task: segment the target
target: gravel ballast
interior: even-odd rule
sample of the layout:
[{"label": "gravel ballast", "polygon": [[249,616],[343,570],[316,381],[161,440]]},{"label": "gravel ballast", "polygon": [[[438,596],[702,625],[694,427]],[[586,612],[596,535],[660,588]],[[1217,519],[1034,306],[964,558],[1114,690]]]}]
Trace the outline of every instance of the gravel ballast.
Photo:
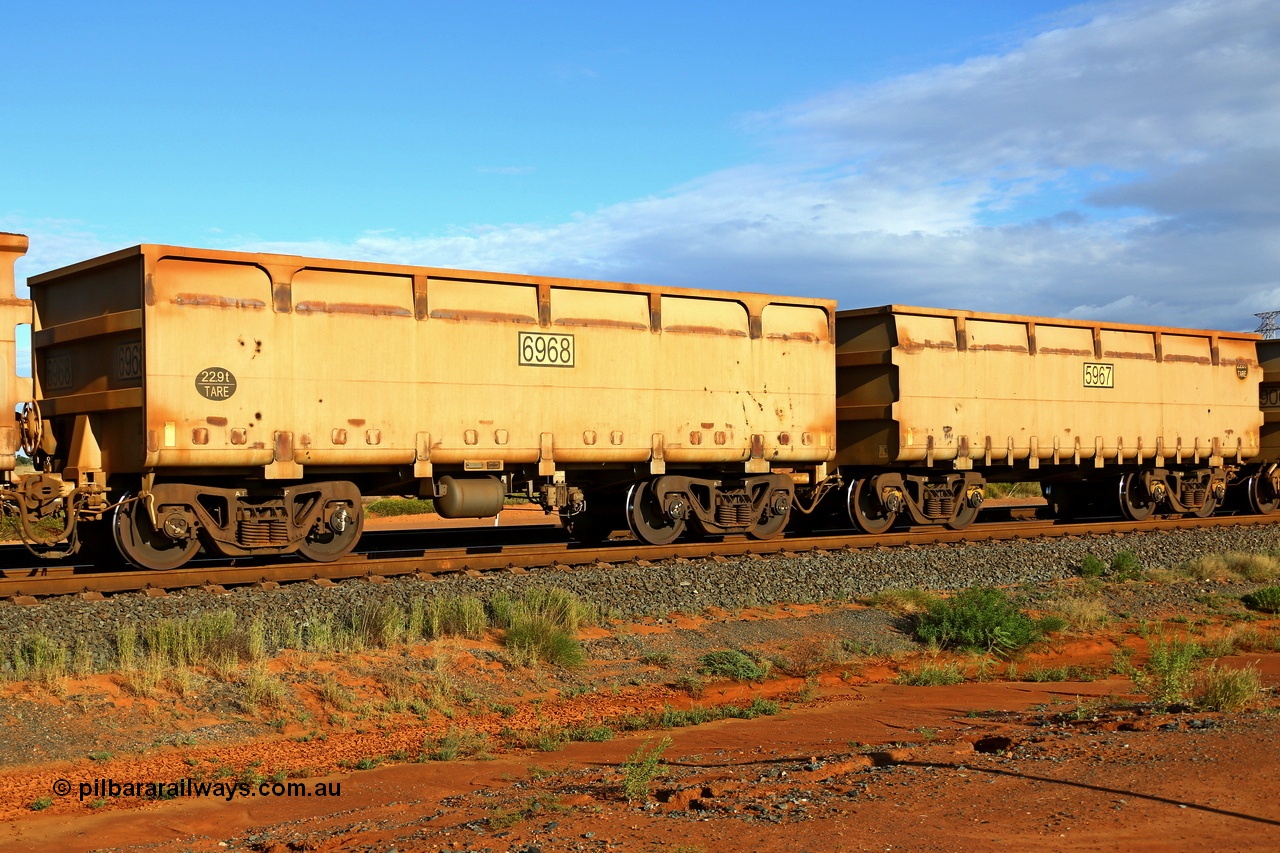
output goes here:
[{"label": "gravel ballast", "polygon": [[[242,587],[221,595],[203,590],[179,590],[159,599],[132,592],[93,602],[70,596],[49,599],[37,607],[0,604],[0,652],[7,652],[17,640],[39,634],[68,642],[75,637],[85,637],[96,663],[106,663],[114,653],[115,638],[121,626],[227,610],[235,612],[238,625],[260,617],[275,623],[341,618],[362,608],[390,601],[408,609],[415,599],[440,595],[473,595],[486,599],[500,591],[515,593],[531,586],[555,586],[569,590],[606,613],[622,618],[663,617],[673,613],[700,613],[710,606],[731,609],[791,603],[846,601],[889,588],[960,589],[975,585],[1034,587],[1077,575],[1082,560],[1090,554],[1104,561],[1119,551],[1131,551],[1146,569],[1171,568],[1202,555],[1235,551],[1267,554],[1280,549],[1280,527],[1271,525],[952,545],[912,546],[845,552],[816,552],[782,556],[734,558],[722,561],[678,559],[645,566],[629,563],[561,569],[535,569],[523,574],[492,572],[479,577],[447,574],[432,582],[404,576],[376,584],[354,579],[328,588],[302,582],[271,590]],[[1203,584],[1163,584],[1165,598],[1203,594]],[[7,655],[1,655],[0,670],[8,668]]]}]

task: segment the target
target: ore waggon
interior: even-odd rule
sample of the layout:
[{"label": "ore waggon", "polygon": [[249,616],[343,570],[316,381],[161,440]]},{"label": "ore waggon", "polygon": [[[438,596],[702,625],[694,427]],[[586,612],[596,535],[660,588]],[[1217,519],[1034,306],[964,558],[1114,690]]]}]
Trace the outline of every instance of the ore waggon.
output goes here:
[{"label": "ore waggon", "polygon": [[[1250,334],[995,314],[892,305],[837,313],[837,453],[832,465],[841,490],[826,505],[862,532],[879,533],[899,520],[961,528],[975,518],[988,482],[1039,482],[1054,515],[1109,514],[1140,520],[1159,512],[1207,516],[1224,504],[1231,486],[1258,513],[1276,509],[1276,465],[1260,461],[1280,459],[1280,422],[1268,456],[1261,451],[1259,336]],[[1275,370],[1280,371],[1280,351],[1275,351]]]},{"label": "ore waggon", "polygon": [[[31,277],[33,388],[5,459],[11,468],[16,443],[35,461],[37,472],[17,479],[11,492],[30,538],[41,539],[32,521],[65,510],[64,548],[110,537],[130,564],[155,569],[181,566],[200,549],[226,557],[297,553],[327,562],[350,552],[362,531],[362,495],[423,494],[448,518],[495,516],[509,493],[525,494],[562,518],[579,539],[601,537],[620,518],[645,543],[673,542],[690,524],[702,532],[776,536],[788,519],[796,483],[821,481],[834,451],[833,301],[143,245]],[[25,238],[5,237],[11,261],[26,247]],[[10,299],[14,318],[25,308]]]},{"label": "ore waggon", "polygon": [[[293,553],[322,562],[348,554],[361,534],[364,495],[430,495],[445,518],[493,516],[510,494],[523,494],[559,516],[575,539],[594,542],[623,526],[647,544],[670,543],[685,533],[779,536],[793,517],[875,534],[901,522],[962,528],[974,520],[992,482],[1035,481],[1059,516],[1106,512],[1140,520],[1156,512],[1208,515],[1232,498],[1260,513],[1280,506],[1280,398],[1280,353],[1254,335],[894,306],[838,312],[824,300],[143,245],[30,278],[31,303],[0,287],[5,330],[32,321],[34,386],[6,375],[6,397],[22,404],[16,427],[0,426],[0,466],[30,545],[58,554],[109,541],[135,566],[179,567],[199,550],[228,557]],[[0,234],[0,275],[8,276],[27,239]],[[12,474],[19,448],[36,462],[35,474]],[[44,534],[35,522],[52,515],[63,520],[62,530]]]}]

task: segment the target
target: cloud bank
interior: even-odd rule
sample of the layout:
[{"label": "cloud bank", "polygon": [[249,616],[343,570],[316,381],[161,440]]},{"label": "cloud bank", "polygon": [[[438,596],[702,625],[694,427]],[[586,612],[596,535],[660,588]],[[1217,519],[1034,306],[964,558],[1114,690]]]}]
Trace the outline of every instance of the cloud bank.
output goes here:
[{"label": "cloud bank", "polygon": [[428,236],[381,232],[344,240],[283,243],[227,237],[227,248],[834,297],[847,307],[900,303],[1175,325],[1252,329],[1254,312],[1280,308],[1280,14],[1272,0],[1105,3],[1075,10],[1080,23],[1045,31],[1000,53],[853,88],[743,119],[744,132],[755,134],[769,153],[753,165],[726,170],[649,197],[605,207],[553,226],[488,225]]}]

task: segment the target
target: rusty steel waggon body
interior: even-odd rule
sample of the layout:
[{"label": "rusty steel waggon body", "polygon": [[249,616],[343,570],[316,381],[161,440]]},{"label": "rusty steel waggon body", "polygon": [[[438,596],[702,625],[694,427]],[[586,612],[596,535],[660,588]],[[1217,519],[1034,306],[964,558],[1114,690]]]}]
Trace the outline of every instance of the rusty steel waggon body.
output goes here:
[{"label": "rusty steel waggon body", "polygon": [[[560,517],[576,540],[597,542],[623,526],[645,543],[667,544],[685,533],[778,536],[793,518],[877,534],[902,521],[962,528],[974,520],[990,482],[1037,481],[1059,515],[1170,513],[1208,515],[1229,500],[1263,513],[1279,505],[1280,398],[1264,423],[1267,394],[1280,387],[1280,350],[1260,359],[1258,336],[894,306],[841,312],[824,300],[143,245],[30,278],[32,302],[14,298],[11,278],[0,282],[0,307],[14,324],[32,321],[34,387],[5,369],[7,397],[23,407],[14,427],[0,427],[0,471],[6,472],[5,506],[21,516],[28,545],[52,556],[112,544],[133,564],[151,569],[181,566],[199,550],[226,557],[291,553],[324,562],[348,553],[361,535],[363,495],[426,495],[445,518],[494,516],[509,495],[524,495]],[[0,276],[27,247],[26,237],[0,234]],[[13,474],[19,447],[37,465],[35,474]],[[35,523],[52,516],[65,523],[51,534]],[[11,334],[0,350],[14,358]]]},{"label": "rusty steel waggon body", "polygon": [[1112,511],[1138,521],[1158,511],[1209,516],[1226,498],[1228,484],[1247,491],[1255,512],[1275,507],[1274,465],[1262,466],[1260,442],[1259,382],[1258,335],[893,306],[837,313],[837,468],[845,483],[840,508],[857,527],[870,533],[885,529],[900,517],[961,528],[975,516],[987,482],[1039,481],[1054,513],[1065,516]]},{"label": "rusty steel waggon body", "polygon": [[200,547],[227,556],[298,552],[325,561],[349,552],[361,532],[363,494],[425,494],[445,517],[492,517],[511,493],[525,494],[562,516],[581,538],[605,535],[622,519],[646,542],[671,541],[690,523],[706,532],[775,535],[786,521],[797,481],[820,481],[835,448],[832,398],[834,303],[827,301],[143,245],[31,278],[35,391],[25,416],[26,443],[48,470],[19,491],[74,504],[82,539],[103,538],[104,524],[130,562],[152,568],[180,566]]}]

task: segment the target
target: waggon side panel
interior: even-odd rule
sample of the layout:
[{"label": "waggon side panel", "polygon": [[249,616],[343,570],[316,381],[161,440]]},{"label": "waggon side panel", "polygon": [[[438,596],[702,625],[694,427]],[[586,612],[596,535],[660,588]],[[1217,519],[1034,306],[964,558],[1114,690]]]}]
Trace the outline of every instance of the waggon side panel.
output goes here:
[{"label": "waggon side panel", "polygon": [[291,339],[288,316],[273,312],[270,278],[260,267],[240,264],[214,264],[178,256],[155,259],[148,274],[146,320],[146,467],[181,466],[265,465],[273,461],[275,432],[286,428],[293,394]]},{"label": "waggon side panel", "polygon": [[1254,335],[1169,329],[890,306],[838,314],[838,390],[842,438],[838,464],[882,465],[888,462],[924,464],[1007,464],[1033,458],[1039,462],[1072,464],[1076,458],[1133,461],[1163,455],[1171,464],[1179,450],[1185,461],[1216,456],[1242,461],[1258,454],[1257,382],[1262,374],[1253,353]]},{"label": "waggon side panel", "polygon": [[[432,464],[491,463],[737,463],[815,464],[833,455],[831,302],[704,291],[148,246],[38,277],[46,289],[63,288],[123,262],[128,281],[107,281],[105,299],[132,299],[144,320],[129,331],[138,338],[145,331],[144,375],[135,381],[136,440],[146,457],[109,467],[115,472],[159,467],[208,470],[264,468],[268,476],[294,477],[309,465],[318,470],[425,463],[424,477]],[[546,361],[550,345],[572,347],[573,367]],[[543,357],[525,358],[537,344]]]}]

